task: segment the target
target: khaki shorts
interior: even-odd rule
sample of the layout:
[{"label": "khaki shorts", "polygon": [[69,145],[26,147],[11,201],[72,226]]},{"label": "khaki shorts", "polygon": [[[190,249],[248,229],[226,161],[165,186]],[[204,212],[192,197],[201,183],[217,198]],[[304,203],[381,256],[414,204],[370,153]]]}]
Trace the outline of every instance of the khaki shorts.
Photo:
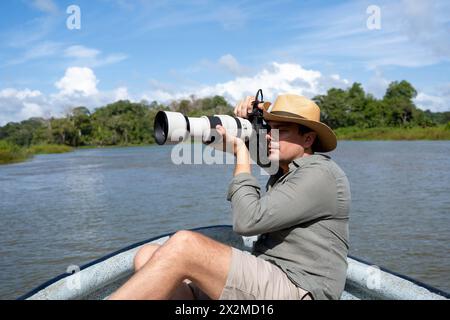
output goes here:
[{"label": "khaki shorts", "polygon": [[[261,258],[256,257],[247,252],[232,248],[232,254],[230,270],[223,290],[219,299],[224,300],[311,300],[311,295],[306,291],[296,286],[279,267]],[[206,294],[199,289],[193,282],[188,283],[192,291],[195,299],[204,300],[209,298]]]}]

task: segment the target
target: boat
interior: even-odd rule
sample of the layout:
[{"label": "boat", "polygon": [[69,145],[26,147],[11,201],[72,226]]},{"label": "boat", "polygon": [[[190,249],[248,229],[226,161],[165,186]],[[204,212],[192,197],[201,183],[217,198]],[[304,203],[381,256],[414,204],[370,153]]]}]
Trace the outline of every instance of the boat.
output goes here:
[{"label": "boat", "polygon": [[[105,299],[125,282],[133,273],[133,259],[140,247],[149,243],[162,244],[174,233],[169,233],[136,243],[85,265],[75,272],[64,273],[48,281],[20,297],[19,300],[96,300]],[[341,296],[341,300],[444,300],[449,299],[449,294],[445,292],[410,278],[377,266],[352,256],[348,256],[348,265],[345,289]],[[251,251],[254,242],[257,237],[243,237],[236,234],[230,225],[218,225],[192,229],[216,240],[242,250]]]}]

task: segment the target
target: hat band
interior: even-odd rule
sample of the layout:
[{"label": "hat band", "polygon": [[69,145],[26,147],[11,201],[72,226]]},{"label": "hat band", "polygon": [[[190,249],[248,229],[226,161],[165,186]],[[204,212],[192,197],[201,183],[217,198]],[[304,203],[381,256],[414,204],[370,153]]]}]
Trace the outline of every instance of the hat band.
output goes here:
[{"label": "hat band", "polygon": [[283,111],[273,111],[269,113],[271,114],[281,116],[296,117],[302,119],[304,119],[308,120],[308,119],[304,117],[294,113]]}]

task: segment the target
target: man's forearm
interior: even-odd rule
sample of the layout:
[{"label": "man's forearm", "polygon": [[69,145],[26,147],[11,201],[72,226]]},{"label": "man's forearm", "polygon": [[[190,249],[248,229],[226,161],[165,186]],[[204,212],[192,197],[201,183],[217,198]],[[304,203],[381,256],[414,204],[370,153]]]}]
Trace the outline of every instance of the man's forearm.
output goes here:
[{"label": "man's forearm", "polygon": [[234,172],[234,176],[236,176],[241,173],[251,173],[250,155],[248,150],[245,144],[241,144],[237,146],[236,155],[236,164]]}]

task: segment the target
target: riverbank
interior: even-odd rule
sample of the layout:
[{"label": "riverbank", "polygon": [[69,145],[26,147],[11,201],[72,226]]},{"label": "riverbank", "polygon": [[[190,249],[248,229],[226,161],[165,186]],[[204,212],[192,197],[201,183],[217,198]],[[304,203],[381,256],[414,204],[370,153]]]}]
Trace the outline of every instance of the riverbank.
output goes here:
[{"label": "riverbank", "polygon": [[122,145],[100,146],[91,145],[87,146],[72,147],[65,145],[51,144],[47,144],[35,145],[28,147],[21,147],[17,145],[7,142],[3,140],[0,140],[0,165],[5,164],[10,164],[25,161],[31,159],[34,155],[41,154],[53,154],[71,152],[77,149],[119,148],[128,147],[143,147],[153,145],[151,144],[134,144]]},{"label": "riverbank", "polygon": [[[440,126],[421,128],[423,127],[401,128],[390,127],[368,128],[364,129],[355,127],[339,128],[335,130],[338,140],[450,140],[450,124]],[[72,147],[65,145],[48,144],[38,145],[34,145],[27,148],[18,146],[0,139],[0,164],[9,164],[24,161],[31,158],[36,154],[44,154],[69,152],[78,149],[105,148],[138,147],[136,146],[148,146],[151,144],[110,145],[112,146],[88,146]]]},{"label": "riverbank", "polygon": [[21,147],[17,145],[4,141],[0,141],[0,164],[8,164],[20,162],[25,161],[33,157],[34,155],[41,154],[63,153],[72,151],[75,149],[69,146],[63,145],[49,144],[35,145],[28,147]]},{"label": "riverbank", "polygon": [[402,127],[388,127],[366,128],[349,127],[343,128],[339,128],[335,130],[338,140],[450,140],[450,124],[438,126],[421,128],[423,127],[400,128]]}]

